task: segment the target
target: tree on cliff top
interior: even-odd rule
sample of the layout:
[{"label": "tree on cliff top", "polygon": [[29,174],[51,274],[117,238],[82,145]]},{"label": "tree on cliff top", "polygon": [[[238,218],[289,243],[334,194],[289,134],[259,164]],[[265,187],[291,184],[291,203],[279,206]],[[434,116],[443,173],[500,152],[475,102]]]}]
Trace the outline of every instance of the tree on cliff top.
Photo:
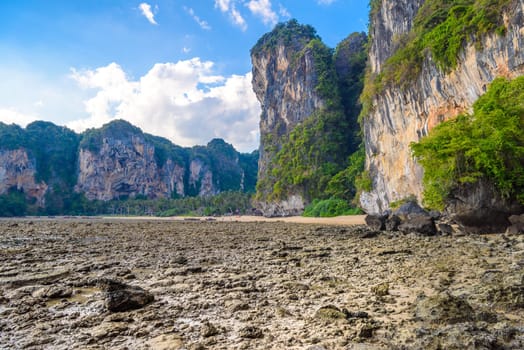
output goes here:
[{"label": "tree on cliff top", "polygon": [[273,48],[280,44],[289,47],[291,46],[299,51],[307,43],[314,39],[320,40],[320,38],[313,27],[309,25],[301,25],[296,19],[292,19],[286,22],[277,24],[273,30],[263,35],[251,50],[251,55],[256,55],[263,51]]}]

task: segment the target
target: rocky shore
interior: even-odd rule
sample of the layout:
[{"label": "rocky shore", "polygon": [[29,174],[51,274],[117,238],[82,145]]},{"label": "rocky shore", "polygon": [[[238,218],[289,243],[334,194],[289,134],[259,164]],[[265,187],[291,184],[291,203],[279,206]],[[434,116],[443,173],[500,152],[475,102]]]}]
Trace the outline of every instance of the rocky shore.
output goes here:
[{"label": "rocky shore", "polygon": [[81,220],[0,220],[0,348],[20,349],[422,349],[524,349],[524,234],[465,235],[455,232],[450,235],[425,236],[414,233],[375,231],[363,226],[335,226],[274,222],[200,222]]}]

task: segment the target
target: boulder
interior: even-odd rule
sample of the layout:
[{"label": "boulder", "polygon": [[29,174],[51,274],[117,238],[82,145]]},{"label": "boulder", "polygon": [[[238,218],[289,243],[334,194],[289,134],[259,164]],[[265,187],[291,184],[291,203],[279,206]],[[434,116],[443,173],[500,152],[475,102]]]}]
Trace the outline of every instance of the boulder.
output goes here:
[{"label": "boulder", "polygon": [[406,220],[398,227],[399,231],[400,231],[406,234],[411,233],[415,233],[420,234],[426,236],[431,236],[436,235],[437,231],[435,224],[433,220],[430,216],[414,216]]},{"label": "boulder", "polygon": [[482,180],[474,184],[466,184],[452,193],[446,207],[446,212],[448,217],[461,226],[462,230],[468,233],[503,233],[511,224],[507,217],[513,214],[518,214],[522,213],[524,209],[522,205],[514,200],[504,198],[498,192],[495,186],[487,181]]},{"label": "boulder", "polygon": [[396,215],[393,214],[386,220],[385,227],[387,231],[398,231],[398,227],[401,223],[401,218]]},{"label": "boulder", "polygon": [[524,234],[524,214],[520,214],[522,215],[514,215],[510,216],[508,220],[511,224],[506,230],[507,235],[508,234]]},{"label": "boulder", "polygon": [[99,282],[99,286],[105,293],[105,307],[112,312],[122,312],[141,308],[155,300],[154,296],[140,287],[128,285],[118,281],[117,281],[107,279]]},{"label": "boulder", "polygon": [[400,206],[399,208],[393,211],[392,215],[399,217],[402,221],[409,219],[410,217],[417,216],[430,216],[428,212],[421,207],[420,206],[417,202],[413,201],[408,201]]},{"label": "boulder", "polygon": [[385,225],[387,217],[388,216],[382,215],[368,215],[365,217],[365,221],[369,228],[375,231],[380,231],[385,229]]}]

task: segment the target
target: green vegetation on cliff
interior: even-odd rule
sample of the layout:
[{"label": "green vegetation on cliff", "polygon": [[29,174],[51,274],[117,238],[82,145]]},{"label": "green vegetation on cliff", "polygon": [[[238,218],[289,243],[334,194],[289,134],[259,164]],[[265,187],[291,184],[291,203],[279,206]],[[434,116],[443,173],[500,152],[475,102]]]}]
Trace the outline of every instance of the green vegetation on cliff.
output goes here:
[{"label": "green vegetation on cliff", "polygon": [[[178,166],[185,170],[184,179],[185,196],[199,196],[199,186],[191,188],[189,178],[190,174],[189,163],[196,159],[202,160],[202,165],[212,172],[215,188],[220,192],[240,191],[254,193],[257,175],[258,151],[247,154],[238,153],[231,145],[220,139],[214,139],[205,146],[196,146],[192,148],[183,148],[174,144],[167,139],[143,133],[140,129],[123,120],[116,120],[98,129],[90,129],[79,135],[68,129],[48,122],[39,121],[29,124],[25,129],[15,125],[0,124],[0,151],[25,150],[28,154],[30,166],[35,168],[35,179],[37,183],[44,182],[49,186],[45,196],[45,207],[38,206],[34,198],[17,188],[13,188],[0,195],[0,216],[35,215],[91,215],[116,213],[111,210],[111,202],[91,201],[87,200],[83,193],[74,192],[78,177],[79,149],[86,149],[98,155],[106,142],[110,153],[103,156],[112,157],[115,149],[120,144],[131,144],[139,139],[141,143],[154,148],[154,157],[159,173],[170,159],[170,166]],[[168,209],[159,210],[154,199],[145,204],[141,202],[142,208],[154,208],[153,213],[159,213]],[[235,196],[230,194],[228,202],[219,198],[212,203],[230,203]],[[201,207],[210,208],[207,212],[213,213],[217,207],[202,203]],[[146,197],[139,193],[135,195],[137,201],[144,201]],[[170,202],[173,206],[178,207],[181,202]],[[144,156],[137,153],[136,157]]]},{"label": "green vegetation on cliff", "polygon": [[439,67],[444,70],[456,68],[458,55],[468,41],[478,43],[482,35],[495,31],[502,34],[506,31],[503,25],[502,13],[504,8],[512,0],[437,0],[435,1],[426,1],[415,17],[414,26],[411,32],[398,39],[399,49],[387,61],[382,72],[382,76],[377,78],[381,84],[395,84],[402,85],[407,84],[415,78],[420,72],[425,55],[428,49]]},{"label": "green vegetation on cliff", "polygon": [[284,199],[293,194],[300,194],[308,201],[333,197],[347,201],[351,200],[354,195],[355,167],[360,173],[363,166],[360,157],[349,157],[357,150],[360,143],[360,134],[357,119],[360,109],[358,102],[363,83],[363,74],[367,58],[365,49],[366,37],[364,33],[353,33],[333,50],[324,45],[311,26],[302,26],[294,20],[286,23],[277,25],[273,31],[263,36],[252,50],[252,53],[259,54],[265,50],[275,50],[277,45],[284,45],[298,50],[293,57],[295,64],[307,55],[313,58],[316,83],[315,92],[323,100],[323,107],[315,111],[286,134],[278,125],[263,138],[262,142],[266,151],[275,154],[268,165],[268,174],[257,183],[257,198],[270,201]]},{"label": "green vegetation on cliff", "polygon": [[[413,27],[410,32],[393,39],[397,49],[385,62],[380,73],[367,72],[365,88],[362,97],[363,109],[361,117],[365,117],[370,111],[372,100],[374,96],[381,93],[386,86],[398,86],[402,88],[409,88],[411,84],[419,75],[425,58],[429,53],[440,69],[447,71],[454,69],[457,65],[458,56],[467,43],[474,43],[480,46],[480,39],[486,34],[495,32],[503,36],[506,30],[504,26],[502,14],[512,0],[427,0],[420,8],[414,20]],[[372,0],[371,5],[371,19],[377,13],[381,0]]]},{"label": "green vegetation on cliff", "polygon": [[411,145],[414,154],[424,168],[424,203],[431,208],[442,209],[448,196],[457,188],[466,183],[474,183],[482,179],[486,179],[495,185],[503,197],[518,200],[524,205],[524,76],[510,81],[501,78],[494,80],[486,93],[477,100],[473,107],[473,115],[465,114],[438,125],[425,137],[419,142]]},{"label": "green vegetation on cliff", "polygon": [[321,40],[313,27],[309,25],[301,25],[296,19],[292,19],[284,23],[277,24],[272,31],[263,35],[251,50],[251,55],[257,55],[262,52],[269,50],[280,44],[297,47],[299,50],[313,39]]}]

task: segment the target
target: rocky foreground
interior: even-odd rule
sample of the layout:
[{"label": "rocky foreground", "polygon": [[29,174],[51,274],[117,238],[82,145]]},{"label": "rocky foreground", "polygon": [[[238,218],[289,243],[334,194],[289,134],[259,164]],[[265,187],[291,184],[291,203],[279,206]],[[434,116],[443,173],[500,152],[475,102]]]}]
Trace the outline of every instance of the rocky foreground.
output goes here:
[{"label": "rocky foreground", "polygon": [[388,232],[374,232],[362,226],[347,227],[270,223],[108,221],[90,220],[0,220],[0,348],[50,349],[372,349],[524,349],[524,235],[423,236]]}]

